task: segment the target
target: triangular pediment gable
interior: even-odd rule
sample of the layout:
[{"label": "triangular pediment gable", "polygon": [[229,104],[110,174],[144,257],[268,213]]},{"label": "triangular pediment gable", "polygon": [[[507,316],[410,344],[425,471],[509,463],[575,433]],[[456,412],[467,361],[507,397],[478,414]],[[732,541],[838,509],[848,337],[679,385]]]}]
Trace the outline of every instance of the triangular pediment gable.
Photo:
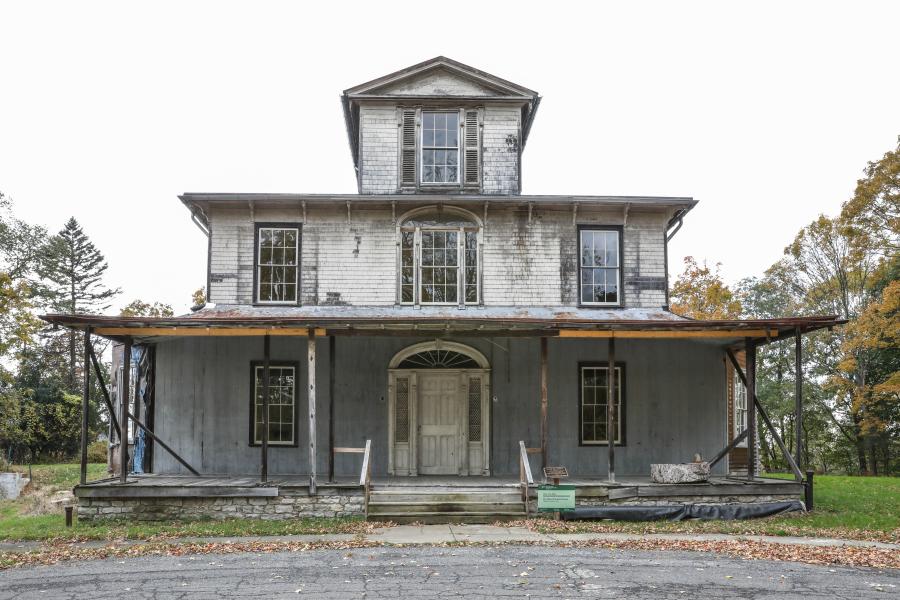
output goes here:
[{"label": "triangular pediment gable", "polygon": [[444,57],[438,57],[354,87],[345,91],[345,95],[351,96],[450,97],[520,97],[524,99],[532,99],[537,96],[536,92],[504,80]]}]

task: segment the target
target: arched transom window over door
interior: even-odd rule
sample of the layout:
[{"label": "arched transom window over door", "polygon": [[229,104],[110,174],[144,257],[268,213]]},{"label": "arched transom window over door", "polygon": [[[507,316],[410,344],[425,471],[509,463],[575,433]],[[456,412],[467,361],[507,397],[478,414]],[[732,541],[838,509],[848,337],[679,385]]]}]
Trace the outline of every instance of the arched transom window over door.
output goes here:
[{"label": "arched transom window over door", "polygon": [[388,438],[389,442],[388,469],[391,475],[490,475],[490,366],[486,357],[476,349],[457,343],[437,340],[413,345],[397,353],[389,364]]},{"label": "arched transom window over door", "polygon": [[399,264],[398,299],[401,304],[416,305],[472,305],[481,303],[481,262],[482,228],[480,220],[473,213],[453,207],[427,207],[412,211],[399,220]]}]

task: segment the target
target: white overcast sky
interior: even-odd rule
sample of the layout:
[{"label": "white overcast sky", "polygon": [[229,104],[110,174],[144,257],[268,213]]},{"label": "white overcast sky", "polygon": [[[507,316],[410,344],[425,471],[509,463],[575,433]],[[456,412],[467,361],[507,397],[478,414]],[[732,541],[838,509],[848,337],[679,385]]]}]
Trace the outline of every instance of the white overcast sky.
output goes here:
[{"label": "white overcast sky", "polygon": [[0,2],[0,189],[14,198],[19,216],[55,231],[73,214],[109,259],[109,284],[124,288],[115,310],[134,298],[170,302],[179,312],[187,309],[191,291],[205,283],[206,242],[176,197],[180,192],[356,192],[339,99],[345,88],[441,54],[539,91],[544,98],[523,157],[525,194],[686,195],[700,200],[670,248],[670,271],[678,273],[685,254],[722,262],[727,281],[758,274],[777,259],[798,229],[821,213],[834,214],[851,193],[866,163],[892,148],[900,131],[900,2],[630,2],[569,4],[564,2],[285,2]]}]

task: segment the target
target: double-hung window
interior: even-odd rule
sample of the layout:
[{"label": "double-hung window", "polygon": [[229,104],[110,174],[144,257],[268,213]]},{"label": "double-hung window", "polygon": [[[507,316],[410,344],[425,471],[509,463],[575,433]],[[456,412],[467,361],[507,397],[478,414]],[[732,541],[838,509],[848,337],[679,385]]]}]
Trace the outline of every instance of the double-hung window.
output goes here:
[{"label": "double-hung window", "polygon": [[[297,364],[271,363],[269,370],[269,390],[268,409],[269,415],[268,444],[275,445],[292,446],[296,445],[297,416],[296,409],[296,397],[297,391],[296,380]],[[255,361],[252,365],[253,377],[253,415],[252,444],[261,444],[264,428],[263,409],[264,387],[264,365]]]},{"label": "double-hung window", "polygon": [[255,276],[256,290],[255,302],[262,304],[294,304],[298,303],[300,251],[300,230],[298,226],[258,224],[256,239],[256,254]]},{"label": "double-hung window", "polygon": [[[734,427],[736,436],[743,432],[747,428],[748,424],[747,420],[748,404],[747,391],[736,370],[732,372],[733,386],[734,412]],[[743,447],[747,446],[746,437],[738,446]]]},{"label": "double-hung window", "polygon": [[459,180],[459,112],[440,112],[422,111],[421,178],[422,183],[449,184],[457,184]]},{"label": "double-hung window", "polygon": [[445,208],[445,214],[427,214],[404,221],[400,228],[400,278],[399,285],[400,303],[405,304],[451,305],[477,304],[480,300],[479,263],[479,226],[473,221],[449,213]]},{"label": "double-hung window", "polygon": [[[608,366],[594,366],[580,365],[580,414],[581,444],[585,445],[600,444],[608,444],[609,438],[607,417],[609,390]],[[623,424],[624,420],[623,415],[624,406],[623,385],[624,367],[616,365],[614,390],[615,406],[613,425],[615,432],[615,444],[622,445],[624,437]]]},{"label": "double-hung window", "polygon": [[583,228],[579,230],[580,274],[580,301],[581,305],[614,306],[621,306],[621,233],[620,229],[602,228]]}]

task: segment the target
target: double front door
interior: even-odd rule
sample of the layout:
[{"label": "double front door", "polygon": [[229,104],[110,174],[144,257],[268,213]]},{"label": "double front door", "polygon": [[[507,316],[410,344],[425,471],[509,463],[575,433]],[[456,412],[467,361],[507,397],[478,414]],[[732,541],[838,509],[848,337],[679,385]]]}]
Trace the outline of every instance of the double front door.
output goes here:
[{"label": "double front door", "polygon": [[485,370],[423,369],[391,371],[390,420],[392,425],[390,435],[389,473],[396,475],[489,475],[488,454],[489,412],[487,402],[489,373]]}]

